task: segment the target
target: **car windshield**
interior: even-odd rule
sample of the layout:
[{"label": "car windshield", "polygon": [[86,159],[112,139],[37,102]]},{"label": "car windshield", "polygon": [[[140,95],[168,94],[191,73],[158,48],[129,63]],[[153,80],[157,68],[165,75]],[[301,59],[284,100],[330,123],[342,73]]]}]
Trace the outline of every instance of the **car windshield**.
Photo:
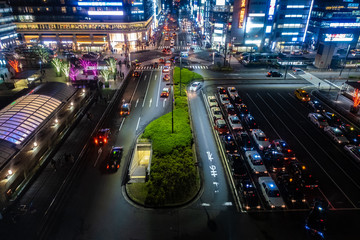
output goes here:
[{"label": "car windshield", "polygon": [[268,192],[268,196],[271,197],[280,197],[280,193],[279,190],[271,190],[269,191]]},{"label": "car windshield", "polygon": [[211,97],[210,102],[215,102],[216,104],[216,99],[212,98]]},{"label": "car windshield", "polygon": [[229,98],[227,97],[223,97],[222,100],[225,101],[229,101]]},{"label": "car windshield", "polygon": [[221,114],[221,111],[219,110],[214,110],[214,114],[219,115]]},{"label": "car windshield", "polygon": [[224,128],[226,125],[223,123],[218,123],[218,127],[220,128]]},{"label": "car windshield", "polygon": [[261,159],[256,159],[252,158],[252,160],[251,160],[254,166],[255,165],[263,165],[263,163]]},{"label": "car windshield", "polygon": [[234,117],[231,121],[233,122],[231,123],[238,124],[240,123],[239,119],[235,118]]},{"label": "car windshield", "polygon": [[129,110],[128,106],[123,106],[122,109],[124,111],[128,111]]}]

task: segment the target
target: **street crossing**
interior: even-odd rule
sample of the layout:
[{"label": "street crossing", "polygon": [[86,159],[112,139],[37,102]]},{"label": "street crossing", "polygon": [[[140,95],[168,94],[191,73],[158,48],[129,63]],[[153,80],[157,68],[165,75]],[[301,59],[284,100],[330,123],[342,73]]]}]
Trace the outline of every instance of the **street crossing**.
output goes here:
[{"label": "street crossing", "polygon": [[[145,66],[138,66],[134,69],[137,70],[148,70],[159,69],[161,70],[165,67],[161,65],[157,67],[153,67],[152,65],[147,65]],[[194,65],[190,65],[190,66],[183,67],[183,68],[196,69],[209,69],[209,66]]]},{"label": "street crossing", "polygon": [[[177,50],[189,50],[191,46],[173,46],[174,49]],[[159,45],[158,50],[161,50],[165,48],[168,49],[172,47],[169,46],[160,46]],[[201,50],[201,48],[202,47],[196,46],[191,47],[195,50]]]}]

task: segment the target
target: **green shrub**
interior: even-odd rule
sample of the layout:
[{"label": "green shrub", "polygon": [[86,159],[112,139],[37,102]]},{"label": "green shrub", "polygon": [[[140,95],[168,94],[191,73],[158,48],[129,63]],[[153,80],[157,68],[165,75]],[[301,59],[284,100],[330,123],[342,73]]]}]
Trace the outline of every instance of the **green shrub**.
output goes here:
[{"label": "green shrub", "polygon": [[[201,79],[202,76],[187,69],[182,69],[181,74],[181,78],[182,86],[181,90],[182,96],[180,96],[180,85],[174,85],[174,93],[175,101],[173,114],[174,116],[174,133],[172,133],[172,112],[168,113],[151,122],[145,129],[142,138],[148,138],[152,140],[153,154],[150,177],[149,181],[146,184],[148,192],[145,204],[152,206],[159,206],[169,204],[173,204],[185,201],[194,194],[196,187],[197,174],[193,158],[192,145],[193,141],[188,113],[188,106],[186,92],[186,86],[194,79]],[[180,68],[176,67],[174,70],[174,83],[180,83]]]}]

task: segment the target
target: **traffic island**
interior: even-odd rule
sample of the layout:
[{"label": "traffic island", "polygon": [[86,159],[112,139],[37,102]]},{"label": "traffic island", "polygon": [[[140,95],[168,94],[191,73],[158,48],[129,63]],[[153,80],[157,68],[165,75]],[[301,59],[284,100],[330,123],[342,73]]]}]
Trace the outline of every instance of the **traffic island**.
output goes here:
[{"label": "traffic island", "polygon": [[181,97],[180,94],[180,68],[174,68],[174,94],[173,127],[174,131],[172,133],[172,112],[168,113],[151,122],[145,129],[138,143],[148,138],[152,144],[151,161],[151,173],[150,166],[146,167],[147,171],[146,182],[137,181],[130,175],[136,171],[130,169],[133,164],[130,164],[129,175],[129,181],[126,185],[127,194],[130,199],[140,205],[153,208],[160,207],[176,207],[188,203],[196,197],[200,189],[200,175],[198,170],[195,150],[188,109],[187,93],[185,87],[194,79],[202,78],[202,76],[186,69],[182,69],[181,74]]}]

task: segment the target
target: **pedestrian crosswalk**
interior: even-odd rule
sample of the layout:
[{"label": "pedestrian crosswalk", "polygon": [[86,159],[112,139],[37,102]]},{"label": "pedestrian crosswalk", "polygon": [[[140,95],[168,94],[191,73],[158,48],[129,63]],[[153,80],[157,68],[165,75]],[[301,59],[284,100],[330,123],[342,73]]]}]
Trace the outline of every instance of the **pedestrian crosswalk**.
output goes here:
[{"label": "pedestrian crosswalk", "polygon": [[[176,50],[189,50],[191,46],[174,46],[172,47]],[[159,46],[158,49],[161,50],[165,48],[168,49],[171,47],[169,46]],[[191,47],[195,50],[201,50],[201,47],[197,46],[193,46]]]},{"label": "pedestrian crosswalk", "polygon": [[[159,69],[161,70],[165,67],[161,65],[157,67],[155,67],[151,65],[146,65],[144,66],[138,66],[134,69],[137,70],[150,70]],[[184,67],[184,68],[195,69],[209,69],[209,66],[192,65],[188,66]]]},{"label": "pedestrian crosswalk", "polygon": [[209,66],[203,66],[197,65],[193,65],[191,66],[187,66],[187,68],[192,69],[209,69]]}]

